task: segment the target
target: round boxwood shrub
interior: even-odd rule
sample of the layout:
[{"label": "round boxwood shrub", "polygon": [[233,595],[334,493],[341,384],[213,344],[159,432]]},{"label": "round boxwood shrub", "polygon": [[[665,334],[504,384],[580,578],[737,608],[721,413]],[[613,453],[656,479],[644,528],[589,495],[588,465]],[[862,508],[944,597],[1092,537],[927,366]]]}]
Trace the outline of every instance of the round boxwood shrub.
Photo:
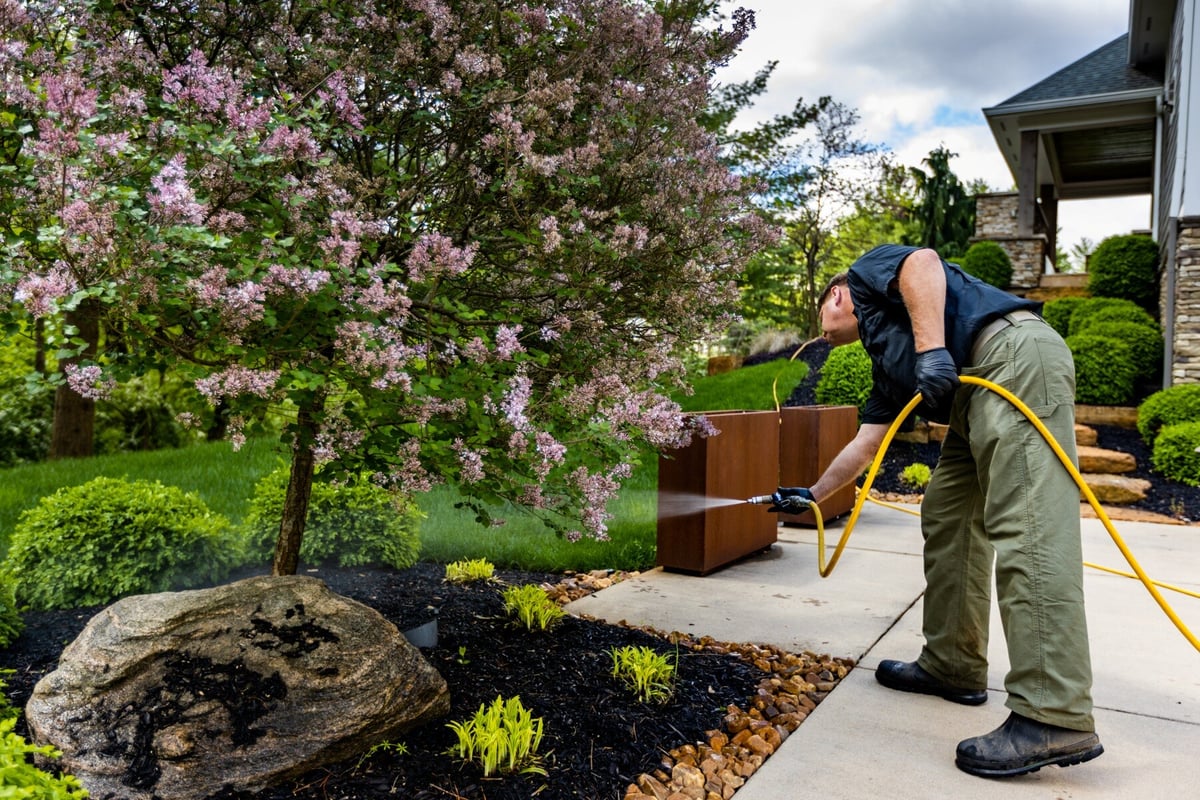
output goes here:
[{"label": "round boxwood shrub", "polygon": [[1157,328],[1157,322],[1147,311],[1130,301],[1117,298],[1089,298],[1077,305],[1071,314],[1068,326],[1069,335],[1076,335],[1084,332],[1088,325],[1098,322],[1127,321],[1144,324]]},{"label": "round boxwood shrub", "polygon": [[1076,372],[1076,403],[1107,405],[1119,405],[1127,402],[1132,398],[1135,384],[1135,369],[1133,363],[1132,349],[1123,341],[1100,336],[1082,334],[1068,337],[1065,341],[1072,353]]},{"label": "round boxwood shrub", "polygon": [[[381,564],[404,570],[415,563],[419,555],[419,523],[424,516],[410,497],[393,493],[365,480],[352,483],[332,483],[314,480],[308,508],[308,515],[300,551],[300,561],[313,565],[336,562],[341,567]],[[277,539],[290,471],[285,467],[265,475],[256,486],[245,522],[250,557],[260,561],[271,559]]]},{"label": "round boxwood shrub", "polygon": [[1070,333],[1069,327],[1071,316],[1076,309],[1089,298],[1074,296],[1068,296],[1046,302],[1043,307],[1042,312],[1043,319],[1057,332],[1065,339]]},{"label": "round boxwood shrub", "polygon": [[832,348],[822,368],[815,389],[815,397],[818,403],[828,405],[853,405],[859,408],[860,417],[873,386],[871,359],[859,341],[851,344]]},{"label": "round boxwood shrub", "polygon": [[1013,269],[1010,257],[1001,245],[992,241],[981,241],[971,245],[964,256],[958,262],[965,272],[1001,289],[1007,288],[1011,282]]},{"label": "round boxwood shrub", "polygon": [[1180,384],[1156,392],[1145,399],[1138,407],[1137,427],[1142,438],[1148,445],[1152,445],[1160,429],[1165,426],[1187,422],[1200,421],[1200,384]]},{"label": "round boxwood shrub", "polygon": [[1154,441],[1151,457],[1153,467],[1166,478],[1193,486],[1200,486],[1200,453],[1196,452],[1200,445],[1200,420],[1163,426]]},{"label": "round boxwood shrub", "polygon": [[13,531],[3,572],[15,580],[16,600],[37,610],[68,608],[108,603],[126,595],[210,585],[223,579],[239,559],[238,538],[225,518],[211,511],[197,495],[161,483],[99,477],[81,485],[60,489],[23,513]]},{"label": "round boxwood shrub", "polygon": [[[0,647],[6,647],[20,635],[24,628],[24,622],[18,610],[15,595],[15,583],[12,576],[0,571]],[[4,684],[0,680],[0,685]]]},{"label": "round boxwood shrub", "polygon": [[1161,374],[1164,344],[1163,338],[1158,328],[1139,323],[1126,321],[1093,321],[1084,328],[1080,335],[1099,336],[1117,339],[1127,344],[1130,348],[1132,361],[1135,371],[1135,382],[1151,380]]},{"label": "round boxwood shrub", "polygon": [[1158,247],[1149,236],[1131,234],[1110,237],[1101,242],[1090,258],[1088,269],[1089,276],[1088,290],[1095,297],[1121,298],[1131,301],[1144,309],[1154,309],[1157,305],[1158,285],[1157,276],[1159,257]]}]

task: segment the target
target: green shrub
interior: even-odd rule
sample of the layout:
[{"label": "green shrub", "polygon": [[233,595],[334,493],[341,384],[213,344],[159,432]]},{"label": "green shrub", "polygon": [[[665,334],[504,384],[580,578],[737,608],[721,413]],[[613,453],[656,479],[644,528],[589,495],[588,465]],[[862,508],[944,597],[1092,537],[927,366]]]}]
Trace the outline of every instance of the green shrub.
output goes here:
[{"label": "green shrub", "polygon": [[238,542],[225,518],[210,511],[198,496],[160,483],[99,477],[81,485],[63,488],[23,512],[13,532],[3,571],[15,579],[17,601],[38,610],[79,607],[110,602],[126,595],[205,585],[221,580],[240,557]]},{"label": "green shrub", "polygon": [[1072,352],[1076,373],[1076,402],[1085,404],[1118,405],[1129,402],[1133,396],[1135,377],[1132,350],[1125,342],[1105,337],[1081,334],[1068,337],[1066,343]]},{"label": "green shrub", "polygon": [[900,479],[902,483],[913,488],[922,489],[927,486],[932,476],[932,471],[930,467],[923,463],[917,462],[909,465],[904,468],[901,473]]},{"label": "green shrub", "polygon": [[1089,275],[1088,290],[1095,297],[1119,298],[1131,301],[1144,309],[1153,309],[1157,307],[1158,285],[1157,277],[1159,258],[1158,246],[1149,236],[1132,234],[1110,237],[1101,242],[1089,260],[1088,271]]},{"label": "green shrub", "polygon": [[1162,427],[1186,422],[1200,421],[1200,384],[1180,384],[1153,393],[1139,405],[1137,426],[1142,439],[1149,445],[1153,445],[1155,438]]},{"label": "green shrub", "polygon": [[1131,351],[1131,357],[1135,372],[1135,382],[1152,380],[1161,375],[1164,344],[1162,335],[1157,328],[1134,322],[1114,321],[1110,322],[1100,321],[1087,325],[1080,335],[1105,337],[1119,340],[1127,344]]},{"label": "green shrub", "polygon": [[19,612],[15,597],[15,585],[13,577],[0,570],[0,647],[6,647],[20,635],[24,628],[24,622]]},{"label": "green shrub", "polygon": [[177,421],[177,414],[186,408],[180,397],[184,390],[179,381],[163,380],[154,374],[131,378],[118,384],[108,396],[96,403],[95,448],[97,454],[170,448],[179,447],[195,437]]},{"label": "green shrub", "polygon": [[1070,333],[1069,326],[1072,313],[1081,304],[1085,302],[1088,298],[1073,296],[1069,296],[1046,302],[1043,307],[1042,314],[1045,321],[1065,339]]},{"label": "green shrub", "polygon": [[1116,298],[1088,298],[1072,311],[1068,327],[1069,335],[1076,335],[1084,332],[1088,325],[1101,322],[1127,321],[1148,325],[1157,328],[1157,322],[1148,312],[1130,301]]},{"label": "green shrub", "polygon": [[61,758],[62,752],[49,745],[37,746],[27,743],[25,739],[13,732],[16,717],[0,720],[0,796],[15,798],[35,798],[39,800],[81,800],[89,795],[74,775],[65,774],[60,776],[52,775],[37,768],[31,761],[31,756],[43,758]]},{"label": "green shrub", "polygon": [[1200,445],[1200,421],[1194,421],[1163,426],[1154,441],[1151,458],[1153,467],[1166,478],[1193,486],[1200,486],[1200,453],[1196,452]]},{"label": "green shrub", "polygon": [[43,460],[49,450],[54,398],[54,390],[43,382],[28,379],[37,377],[33,370],[34,346],[31,340],[22,334],[16,334],[0,347],[0,467]]},{"label": "green shrub", "polygon": [[[419,522],[424,517],[410,497],[397,494],[363,480],[350,484],[338,484],[314,480],[308,508],[308,516],[300,551],[300,560],[311,565],[336,562],[341,567],[382,564],[403,570],[415,563],[419,555]],[[269,561],[276,543],[290,471],[285,467],[276,470],[261,479],[256,486],[245,521],[250,557],[257,561]]]},{"label": "green shrub", "polygon": [[829,405],[853,405],[859,407],[860,416],[873,386],[872,370],[870,358],[860,342],[832,348],[822,368],[815,390],[815,397],[818,403]]},{"label": "green shrub", "polygon": [[971,245],[964,256],[958,262],[964,271],[987,283],[1002,289],[1007,288],[1011,282],[1013,271],[1011,260],[1004,248],[994,241],[980,241]]}]

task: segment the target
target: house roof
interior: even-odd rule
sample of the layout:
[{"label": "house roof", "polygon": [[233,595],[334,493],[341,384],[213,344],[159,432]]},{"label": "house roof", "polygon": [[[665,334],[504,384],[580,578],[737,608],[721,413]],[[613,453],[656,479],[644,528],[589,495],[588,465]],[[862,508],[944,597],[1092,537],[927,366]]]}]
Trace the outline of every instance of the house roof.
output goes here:
[{"label": "house roof", "polygon": [[1129,34],[1124,34],[1069,65],[986,111],[1003,111],[1008,107],[1137,91],[1142,90],[1156,91],[1162,87],[1162,81],[1128,64]]},{"label": "house roof", "polygon": [[982,110],[1015,181],[1020,174],[1020,150],[1023,133],[1037,132],[1039,145],[1035,180],[1038,187],[1053,185],[1060,199],[1147,193],[1153,188],[1156,106],[1163,84],[1156,76],[1131,64],[1129,34],[1122,35],[999,104]]}]

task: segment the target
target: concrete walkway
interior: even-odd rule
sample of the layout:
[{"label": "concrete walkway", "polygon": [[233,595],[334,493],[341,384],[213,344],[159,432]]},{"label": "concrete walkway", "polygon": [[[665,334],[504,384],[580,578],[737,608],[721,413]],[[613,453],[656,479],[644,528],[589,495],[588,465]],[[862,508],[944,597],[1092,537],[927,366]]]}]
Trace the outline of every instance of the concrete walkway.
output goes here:
[{"label": "concrete walkway", "polygon": [[[957,741],[992,730],[1007,718],[1003,680],[1008,664],[997,610],[993,608],[988,703],[978,707],[961,706],[933,697],[890,691],[877,684],[872,671],[883,658],[913,659],[919,651],[923,584],[918,517],[868,503],[834,572],[824,580],[818,575],[815,530],[780,528],[780,540],[772,549],[702,578],[654,570],[569,604],[566,610],[603,619],[715,637],[720,640],[774,644],[787,649],[855,658],[859,664],[736,795],[737,800],[972,798],[1075,800],[1082,798],[1200,798],[1200,654],[1175,627],[1139,582],[1087,568],[1085,575],[1098,733],[1107,752],[1093,762],[1064,769],[1055,767],[1006,780],[979,779],[960,772],[952,762]],[[1150,578],[1200,592],[1200,527],[1118,522],[1117,529]],[[1099,520],[1083,519],[1084,556],[1090,562],[1128,571],[1128,565]],[[1195,634],[1200,636],[1200,600],[1168,591],[1163,596]],[[840,522],[826,532],[830,552],[843,531]]]}]

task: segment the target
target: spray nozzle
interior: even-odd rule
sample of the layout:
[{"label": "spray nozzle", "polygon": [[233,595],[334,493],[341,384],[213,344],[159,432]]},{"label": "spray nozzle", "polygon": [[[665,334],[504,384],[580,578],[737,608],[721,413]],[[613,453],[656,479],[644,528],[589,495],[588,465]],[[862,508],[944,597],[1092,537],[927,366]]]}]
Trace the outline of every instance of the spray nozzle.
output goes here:
[{"label": "spray nozzle", "polygon": [[761,495],[751,497],[744,501],[748,504],[766,505],[775,503],[773,495]]}]

